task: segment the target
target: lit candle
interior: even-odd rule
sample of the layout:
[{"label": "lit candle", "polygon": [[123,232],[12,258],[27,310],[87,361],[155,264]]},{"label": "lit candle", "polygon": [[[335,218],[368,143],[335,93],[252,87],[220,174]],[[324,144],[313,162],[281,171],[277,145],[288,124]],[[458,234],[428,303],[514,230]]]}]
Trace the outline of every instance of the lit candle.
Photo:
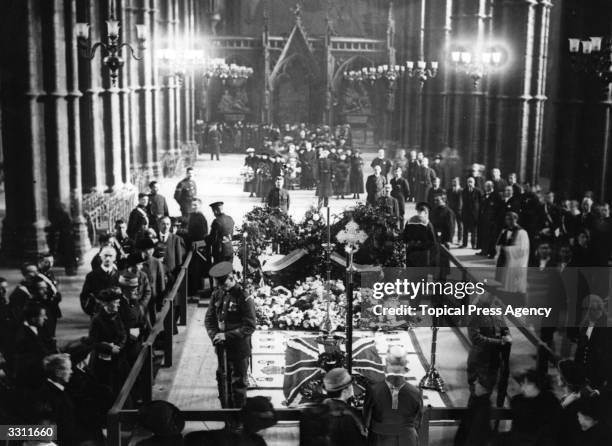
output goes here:
[{"label": "lit candle", "polygon": [[592,42],[589,40],[584,40],[580,43],[582,44],[582,49],[584,54],[590,54],[592,51]]},{"label": "lit candle", "polygon": [[451,54],[451,60],[456,63],[457,63],[460,61],[461,57],[461,53],[458,51],[453,51]]},{"label": "lit candle", "polygon": [[417,67],[420,69],[424,69],[426,66],[426,62],[422,60],[419,60],[417,63]]},{"label": "lit candle", "polygon": [[461,52],[461,62],[466,63],[470,63],[472,59],[472,57],[471,53],[467,52]]},{"label": "lit candle", "polygon": [[75,32],[78,38],[82,38],[86,39],[89,37],[89,33],[90,27],[88,23],[78,22],[75,25]]},{"label": "lit candle", "polygon": [[439,69],[438,68],[438,62],[436,61],[432,61],[431,64],[431,68],[435,70]]},{"label": "lit candle", "polygon": [[409,70],[412,70],[414,66],[414,62],[412,61],[408,61],[407,60],[406,65]]}]

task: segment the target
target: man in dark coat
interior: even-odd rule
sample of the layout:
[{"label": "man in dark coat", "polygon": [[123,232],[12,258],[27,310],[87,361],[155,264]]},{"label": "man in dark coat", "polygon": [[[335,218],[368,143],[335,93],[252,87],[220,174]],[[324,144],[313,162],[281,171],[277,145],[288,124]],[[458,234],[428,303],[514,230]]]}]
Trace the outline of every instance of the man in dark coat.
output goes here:
[{"label": "man in dark coat", "polygon": [[127,234],[131,239],[135,239],[138,232],[144,227],[149,227],[151,222],[150,216],[147,211],[147,207],[149,202],[149,196],[144,193],[138,193],[138,206],[132,210],[129,217],[127,228]]},{"label": "man in dark coat", "polygon": [[[205,328],[215,347],[218,361],[217,378],[219,397],[223,408],[241,408],[245,402],[247,386],[248,363],[251,352],[251,336],[256,327],[255,305],[253,299],[245,293],[232,274],[232,266],[230,262],[222,262],[215,265],[210,271],[210,276],[216,278],[217,286],[213,292],[205,318]],[[230,395],[225,394],[225,388],[229,389]]]},{"label": "man in dark coat", "polygon": [[275,209],[279,209],[287,214],[290,204],[290,197],[288,191],[285,189],[283,187],[284,180],[282,176],[278,176],[275,182],[275,186],[269,193],[267,197],[267,203],[268,207]]},{"label": "man in dark coat", "polygon": [[397,200],[399,208],[399,214],[400,230],[403,230],[404,224],[405,208],[405,204],[410,198],[410,186],[408,181],[402,176],[403,174],[401,167],[397,167],[394,172],[394,177],[390,181],[392,189],[391,196]]},{"label": "man in dark coat", "polygon": [[[503,317],[480,313],[471,316],[468,325],[468,333],[471,343],[471,347],[468,354],[467,367],[468,382],[471,394],[474,394],[474,386],[476,381],[487,390],[487,394],[491,395],[497,383],[505,348],[510,348],[512,340],[508,328],[505,323]],[[480,308],[491,308],[494,299],[489,293],[479,296],[475,304]]]},{"label": "man in dark coat", "polygon": [[434,201],[434,205],[431,212],[430,218],[438,238],[438,242],[449,248],[454,235],[455,221],[455,217],[453,212],[446,204],[446,195],[437,195]]},{"label": "man in dark coat", "polygon": [[172,223],[170,217],[163,217],[160,222],[159,240],[156,247],[155,256],[161,259],[164,265],[164,269],[168,278],[168,283],[173,283],[175,278],[178,274],[185,257],[185,247],[183,239],[179,236],[171,232]]},{"label": "man in dark coat", "polygon": [[215,218],[211,225],[211,230],[207,240],[210,247],[213,264],[225,261],[231,262],[233,258],[232,238],[235,224],[233,218],[223,213],[223,202],[210,203]]},{"label": "man in dark coat", "polygon": [[157,230],[158,230],[159,220],[165,216],[169,216],[169,213],[166,199],[163,195],[159,194],[159,186],[157,181],[152,181],[149,185],[150,192],[149,195],[149,202],[148,206],[147,211],[153,221],[151,222],[150,226]]},{"label": "man in dark coat", "polygon": [[383,213],[387,213],[395,217],[399,217],[399,207],[398,202],[395,198],[391,196],[392,188],[391,184],[386,184],[383,189],[382,196],[378,198],[376,205]]},{"label": "man in dark coat", "polygon": [[383,189],[387,182],[386,178],[381,173],[381,167],[377,164],[374,168],[374,174],[369,176],[366,181],[366,189],[367,197],[366,201],[373,206],[375,206],[377,202],[378,198],[382,197]]},{"label": "man in dark coat", "polygon": [[212,161],[216,155],[217,162],[220,160],[220,155],[222,140],[222,135],[218,128],[217,124],[213,123],[210,127],[208,131],[208,139],[210,150],[211,159]]},{"label": "man in dark coat", "polygon": [[210,245],[206,242],[208,237],[208,226],[206,218],[200,210],[201,200],[197,197],[193,202],[193,211],[189,217],[188,226],[187,239],[191,247],[198,246],[194,250],[194,256],[190,263],[188,272],[189,288],[189,295],[193,297],[203,286],[202,280],[206,276],[211,263],[209,248]]},{"label": "man in dark coat", "polygon": [[151,298],[148,305],[150,321],[154,325],[156,318],[156,311],[160,311],[163,301],[164,295],[166,288],[166,274],[162,261],[154,256],[156,244],[151,239],[143,239],[138,247],[146,256],[146,260],[143,264],[142,270],[147,276],[151,290]]},{"label": "man in dark coat", "polygon": [[388,175],[392,168],[392,163],[389,159],[385,158],[385,151],[382,149],[380,149],[376,158],[372,161],[371,166],[373,169],[376,165],[381,167],[381,175],[387,179]]},{"label": "man in dark coat", "polygon": [[513,195],[518,197],[522,195],[523,191],[522,187],[518,184],[517,180],[517,176],[516,173],[509,173],[508,178],[507,185],[511,186],[513,189]]},{"label": "man in dark coat", "polygon": [[404,228],[403,236],[403,240],[406,246],[406,267],[429,268],[437,263],[437,239],[434,228],[429,219],[430,207],[428,203],[420,202],[416,206],[417,215],[410,218]]},{"label": "man in dark coat", "polygon": [[494,192],[498,194],[498,195],[502,195],[507,185],[507,182],[501,177],[501,173],[500,169],[496,168],[493,168],[491,172],[491,181],[493,182]]},{"label": "man in dark coat", "polygon": [[428,158],[423,158],[417,172],[417,180],[416,201],[419,202],[427,201],[429,191],[433,185],[434,180],[436,177],[434,170],[429,167]]},{"label": "man in dark coat", "polygon": [[435,197],[442,195],[446,195],[446,191],[441,186],[441,179],[437,177],[433,181],[432,187],[429,190],[427,196],[427,202],[433,207],[435,204]]},{"label": "man in dark coat", "polygon": [[468,178],[467,182],[467,186],[463,191],[463,207],[462,211],[463,229],[463,235],[462,248],[467,247],[468,241],[468,236],[470,237],[471,247],[476,250],[477,242],[477,229],[479,212],[482,193],[479,189],[475,187],[475,182],[474,178]]},{"label": "man in dark coat", "polygon": [[418,435],[421,419],[423,406],[423,398],[421,390],[409,383],[405,377],[407,370],[407,362],[406,354],[400,347],[394,346],[389,349],[386,359],[387,369],[385,380],[374,384],[367,389],[363,410],[364,416],[364,423],[368,431],[368,444],[380,446],[402,445],[407,446],[418,446],[419,442]]},{"label": "man in dark coat", "polygon": [[102,430],[89,420],[83,420],[80,411],[72,397],[69,391],[71,378],[73,373],[70,357],[66,354],[56,354],[46,357],[43,363],[45,372],[47,378],[38,390],[36,400],[51,411],[50,417],[57,426],[57,440],[59,445],[74,446],[82,444],[88,440],[92,441],[103,442]]},{"label": "man in dark coat", "polygon": [[485,190],[481,200],[478,218],[478,228],[477,237],[478,247],[480,250],[477,254],[493,258],[495,255],[495,243],[500,229],[498,226],[498,216],[501,205],[501,200],[494,191],[492,182],[487,181],[484,186]]},{"label": "man in dark coat", "polygon": [[40,385],[43,379],[42,361],[45,356],[58,352],[54,339],[50,337],[45,327],[47,316],[45,308],[37,302],[28,302],[24,308],[23,319],[19,324],[17,330],[15,340],[14,370],[16,383],[21,386],[35,388]]},{"label": "man in dark coat", "polygon": [[101,250],[100,255],[102,262],[100,267],[95,268],[90,272],[86,276],[80,296],[81,307],[86,314],[92,317],[98,309],[98,305],[96,301],[99,293],[103,290],[117,286],[119,275],[115,262],[116,254],[115,250],[111,247],[105,247]]},{"label": "man in dark coat", "polygon": [[38,268],[34,263],[27,262],[22,265],[21,270],[23,279],[11,294],[8,302],[12,318],[19,323],[23,320],[23,310],[26,304],[34,299],[33,293],[35,288],[35,284],[39,273]]},{"label": "man in dark coat", "polygon": [[[116,252],[116,256],[117,266],[119,269],[123,269],[128,256],[131,254],[134,248],[134,239],[129,237],[127,233],[127,224],[124,220],[120,219],[115,222],[115,234],[109,239],[109,244],[112,245]],[[94,266],[92,262],[92,267]]]},{"label": "man in dark coat", "polygon": [[462,218],[463,206],[463,189],[461,188],[460,181],[459,177],[453,178],[450,190],[447,193],[447,201],[448,207],[452,210],[455,215],[456,224],[457,230],[456,234],[458,244],[460,244],[462,240],[463,232],[463,222]]},{"label": "man in dark coat", "polygon": [[192,204],[197,195],[197,187],[195,181],[193,181],[193,168],[189,166],[186,170],[186,177],[177,184],[174,194],[174,198],[180,206],[181,213],[184,218],[188,217],[193,208]]},{"label": "man in dark coat", "polygon": [[305,150],[301,153],[300,160],[302,168],[301,177],[301,187],[304,189],[311,189],[315,184],[315,175],[316,153],[312,146],[312,143],[308,141],[309,142],[305,142]]},{"label": "man in dark coat", "polygon": [[318,207],[328,206],[329,197],[333,195],[332,181],[333,179],[333,165],[330,159],[328,159],[329,152],[327,150],[323,150],[319,159],[316,171],[318,184],[316,194],[319,199],[318,202]]},{"label": "man in dark coat", "polygon": [[417,152],[413,149],[410,153],[410,158],[408,162],[407,168],[404,174],[408,181],[410,187],[411,195],[410,200],[415,201],[416,197],[416,193],[418,185],[418,179],[419,163],[417,159]]},{"label": "man in dark coat", "polygon": [[325,375],[323,382],[327,397],[323,403],[330,410],[327,414],[327,434],[333,446],[349,445],[354,446],[366,446],[367,442],[366,437],[366,430],[359,413],[346,402],[354,396],[352,378],[348,373],[346,369],[340,368],[334,368]]},{"label": "man in dark coat", "polygon": [[249,197],[253,197],[256,191],[256,183],[255,172],[257,168],[258,163],[258,159],[255,155],[255,149],[251,147],[246,149],[247,155],[245,158],[244,164],[245,168],[248,168],[252,169],[252,175],[245,177],[244,192],[248,192],[250,193]]},{"label": "man in dark coat", "polygon": [[444,166],[442,164],[442,156],[438,154],[434,158],[433,164],[432,164],[431,168],[433,169],[435,173],[437,178],[440,178],[440,187],[444,188],[448,187],[447,184],[445,176]]}]

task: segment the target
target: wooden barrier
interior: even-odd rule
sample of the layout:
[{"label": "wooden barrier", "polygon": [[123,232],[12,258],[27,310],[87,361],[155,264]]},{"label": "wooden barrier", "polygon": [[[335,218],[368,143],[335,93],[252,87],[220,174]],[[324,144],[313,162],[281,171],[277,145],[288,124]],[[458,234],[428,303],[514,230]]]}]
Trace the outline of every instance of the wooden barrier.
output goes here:
[{"label": "wooden barrier", "polygon": [[157,320],[148,337],[143,343],[140,351],[116,399],[107,416],[107,422],[108,444],[112,446],[121,446],[121,428],[120,424],[123,416],[127,416],[134,411],[123,410],[124,406],[136,383],[140,379],[145,392],[142,399],[146,402],[152,400],[152,390],[154,381],[153,348],[155,341],[160,333],[164,332],[164,366],[168,367],[172,366],[173,346],[174,310],[175,302],[181,306],[181,316],[179,320],[179,325],[186,325],[187,285],[187,270],[193,257],[193,252],[189,251],[179,273],[170,291],[164,300],[161,310],[157,316]]}]

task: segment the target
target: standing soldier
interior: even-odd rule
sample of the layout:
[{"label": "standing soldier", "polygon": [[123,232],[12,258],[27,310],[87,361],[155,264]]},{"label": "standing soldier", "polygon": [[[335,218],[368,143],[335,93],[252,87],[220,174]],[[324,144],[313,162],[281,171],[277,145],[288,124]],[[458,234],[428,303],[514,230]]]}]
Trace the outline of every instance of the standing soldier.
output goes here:
[{"label": "standing soldier", "polygon": [[410,156],[405,173],[404,173],[409,183],[411,194],[410,201],[415,201],[416,194],[418,182],[417,180],[419,168],[419,163],[417,159],[417,152],[414,150],[410,151]]},{"label": "standing soldier", "polygon": [[289,209],[290,203],[290,198],[289,194],[286,189],[283,188],[283,183],[284,181],[282,176],[278,176],[276,179],[275,186],[268,195],[267,199],[267,203],[268,207],[275,209],[279,209],[283,212],[287,213]]},{"label": "standing soldier", "polygon": [[212,294],[210,303],[205,318],[205,328],[215,347],[218,359],[217,380],[220,400],[223,408],[243,408],[246,398],[248,364],[251,351],[251,335],[255,330],[256,314],[253,299],[249,297],[238,283],[232,273],[232,264],[228,262],[221,262],[211,268],[210,275],[216,279],[217,287]]},{"label": "standing soldier", "polygon": [[333,167],[332,163],[328,158],[329,152],[325,149],[321,152],[321,156],[318,162],[317,175],[318,184],[316,194],[318,198],[318,207],[320,208],[323,206],[327,207],[329,198],[333,192],[332,187]]},{"label": "standing soldier", "polygon": [[223,261],[227,261],[231,262],[233,259],[232,237],[235,223],[231,217],[223,213],[223,202],[215,202],[210,204],[215,218],[211,225],[211,229],[208,238],[213,264],[219,263]]},{"label": "standing soldier", "polygon": [[169,216],[169,213],[167,204],[166,199],[163,195],[159,194],[159,186],[157,181],[152,181],[149,185],[150,190],[149,197],[149,202],[147,210],[149,214],[153,220],[149,226],[153,228],[157,231],[158,229],[159,221],[165,216]]},{"label": "standing soldier", "polygon": [[409,200],[410,196],[410,187],[408,181],[402,176],[403,172],[402,168],[398,166],[395,169],[394,173],[394,177],[390,180],[390,184],[392,188],[391,196],[397,200],[399,208],[399,216],[400,230],[403,230],[404,224],[405,206],[405,202]]},{"label": "standing soldier", "polygon": [[187,218],[192,211],[193,201],[197,194],[197,190],[196,183],[192,180],[193,174],[193,167],[188,167],[186,170],[186,177],[178,183],[174,194],[174,198],[180,207],[183,218]]},{"label": "standing soldier", "polygon": [[222,141],[222,135],[218,128],[217,124],[213,123],[209,129],[208,134],[208,138],[210,149],[211,161],[216,156],[217,161],[221,160],[220,159],[220,153]]}]

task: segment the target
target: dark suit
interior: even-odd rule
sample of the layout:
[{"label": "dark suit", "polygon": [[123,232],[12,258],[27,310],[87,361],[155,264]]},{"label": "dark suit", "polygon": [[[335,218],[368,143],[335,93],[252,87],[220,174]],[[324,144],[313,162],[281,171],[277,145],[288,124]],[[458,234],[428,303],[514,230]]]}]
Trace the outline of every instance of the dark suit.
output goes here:
[{"label": "dark suit", "polygon": [[463,232],[463,222],[462,218],[463,200],[463,189],[461,188],[454,190],[451,188],[447,193],[447,205],[454,212],[457,226],[457,240],[461,243]]},{"label": "dark suit", "polygon": [[501,206],[501,201],[497,195],[493,192],[483,194],[480,206],[478,221],[478,234],[477,239],[479,249],[486,255],[495,255],[495,243],[497,239],[497,235],[499,231],[498,226],[498,219],[499,209]]},{"label": "dark suit", "polygon": [[507,185],[507,181],[502,178],[498,180],[491,179],[494,188],[494,192],[501,196],[501,195],[504,191],[504,190]]},{"label": "dark suit", "polygon": [[147,211],[154,221],[150,224],[156,228],[159,220],[160,219],[165,216],[169,216],[169,213],[167,203],[165,197],[161,195],[156,193],[157,194],[149,194],[149,203]]},{"label": "dark suit", "polygon": [[575,361],[583,365],[588,379],[593,387],[600,389],[606,385],[612,384],[612,328],[603,326],[595,326],[589,339],[587,336],[587,327],[583,326],[579,331],[578,344],[575,356]]},{"label": "dark suit", "polygon": [[411,195],[409,199],[413,199],[416,195],[417,188],[418,182],[418,175],[419,163],[415,158],[414,160],[408,160],[408,165],[405,173],[404,174],[408,181],[410,188]]},{"label": "dark suit", "polygon": [[446,194],[446,190],[440,187],[441,188],[433,188],[433,187],[429,189],[427,196],[427,200],[426,200],[433,208],[434,204],[435,206],[434,201],[437,196],[441,196]]},{"label": "dark suit", "polygon": [[409,182],[405,178],[401,177],[399,178],[392,178],[390,181],[392,188],[391,196],[397,200],[399,208],[400,226],[400,230],[402,230],[404,225],[405,206],[405,202],[410,199],[410,189]]},{"label": "dark suit", "polygon": [[270,208],[274,208],[279,209],[284,212],[288,212],[290,204],[290,198],[289,193],[285,189],[274,187],[269,193],[267,197],[267,203]]},{"label": "dark suit", "polygon": [[155,312],[160,310],[162,305],[162,301],[164,297],[164,292],[166,288],[166,275],[162,261],[154,257],[150,257],[143,265],[143,271],[147,276],[151,290],[151,298],[148,305],[150,318],[153,324],[155,321]]},{"label": "dark suit", "polygon": [[80,296],[81,307],[85,313],[91,316],[94,314],[98,307],[96,300],[98,293],[103,290],[109,288],[116,287],[118,283],[119,274],[116,268],[113,268],[109,275],[100,267],[98,267],[89,272],[86,276]]},{"label": "dark suit", "polygon": [[210,234],[208,237],[213,263],[218,263],[222,261],[232,261],[233,257],[232,237],[235,223],[231,217],[225,214],[221,214],[212,222]]},{"label": "dark suit", "polygon": [[[128,339],[128,332],[119,314],[110,314],[102,310],[91,319],[89,334],[89,340],[93,347],[90,364],[92,373],[98,382],[109,387],[115,395],[119,391],[128,372],[128,367],[124,350]],[[120,354],[112,354],[111,343],[117,345],[120,349]]]},{"label": "dark suit", "polygon": [[[423,402],[422,392],[399,376],[395,375],[388,375],[385,381],[375,383],[367,389],[363,410],[365,424],[368,431],[368,444],[387,446],[388,445],[418,446],[418,430],[421,421]],[[387,380],[395,388],[399,388],[397,399],[397,407],[393,409],[392,394]]]},{"label": "dark suit", "polygon": [[452,241],[454,234],[455,220],[455,216],[452,210],[446,206],[437,206],[432,209],[430,218],[437,235],[439,243],[446,245],[447,248]]},{"label": "dark suit", "polygon": [[468,241],[468,234],[470,238],[471,247],[476,248],[477,244],[477,232],[478,220],[480,209],[480,205],[482,198],[482,193],[480,189],[474,187],[471,191],[468,187],[463,190],[463,206],[462,210],[463,230],[463,245],[467,245]]},{"label": "dark suit", "polygon": [[50,409],[52,414],[51,418],[57,426],[57,440],[59,445],[63,445],[70,446],[79,444],[79,442],[85,439],[79,431],[79,424],[77,420],[77,413],[72,399],[66,390],[62,390],[54,384],[46,380],[42,384],[37,393],[37,400]]},{"label": "dark suit", "polygon": [[366,182],[366,191],[367,195],[366,202],[374,206],[379,198],[382,194],[382,191],[387,182],[386,178],[382,174],[377,177],[373,175],[368,176]]},{"label": "dark suit", "polygon": [[38,328],[38,335],[29,327],[22,323],[18,326],[15,341],[15,346],[14,367],[17,383],[24,386],[33,387],[40,385],[44,377],[42,360],[48,355],[58,352],[55,343],[49,336],[44,328]]},{"label": "dark suit", "polygon": [[475,315],[470,318],[468,325],[468,335],[472,344],[468,356],[467,366],[468,382],[471,388],[476,380],[491,393],[497,381],[502,359],[503,347],[501,337],[508,334],[508,329],[504,322],[503,318],[495,316]]},{"label": "dark suit", "polygon": [[207,221],[204,215],[200,212],[192,212],[189,216],[187,227],[187,233],[190,244],[191,243],[205,240],[208,234],[208,226]]},{"label": "dark suit", "polygon": [[334,399],[328,399],[323,402],[329,409],[327,416],[328,423],[327,427],[329,437],[333,446],[366,446],[367,442],[365,435],[365,430],[361,418],[361,414],[342,400]]},{"label": "dark suit", "polygon": [[169,276],[169,280],[174,278],[178,273],[185,257],[185,248],[183,239],[179,236],[173,233],[159,235],[158,249],[156,251],[156,256],[162,259],[165,269],[166,274]]},{"label": "dark suit", "polygon": [[416,202],[422,202],[427,200],[429,191],[433,184],[433,182],[436,177],[434,170],[428,167],[423,166],[419,166],[417,173]]}]

